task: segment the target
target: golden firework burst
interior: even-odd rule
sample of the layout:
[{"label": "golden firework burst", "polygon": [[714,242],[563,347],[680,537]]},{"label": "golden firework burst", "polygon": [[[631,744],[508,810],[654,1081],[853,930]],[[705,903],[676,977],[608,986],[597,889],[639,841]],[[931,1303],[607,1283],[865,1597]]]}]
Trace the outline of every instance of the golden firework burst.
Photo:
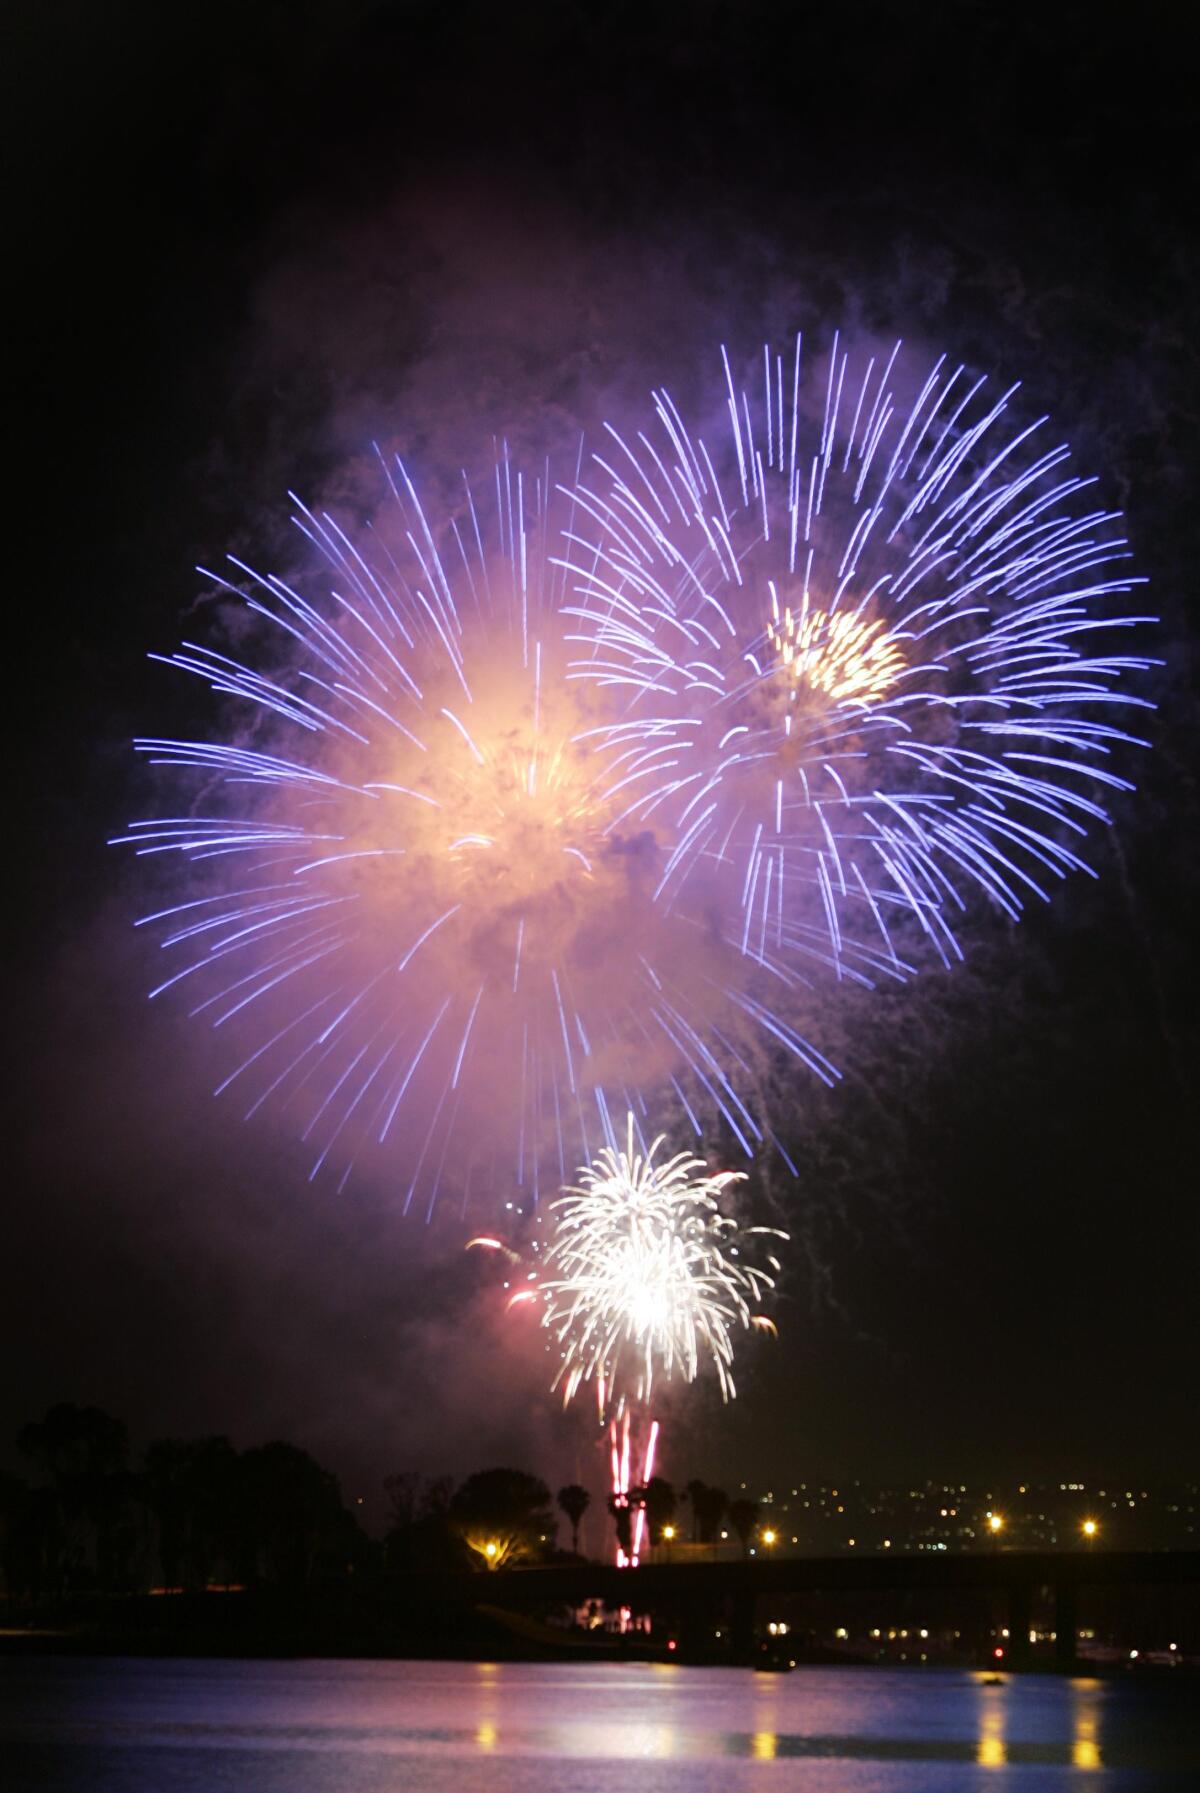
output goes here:
[{"label": "golden firework burst", "polygon": [[830,614],[820,609],[806,609],[797,616],[788,607],[779,621],[768,621],[767,635],[776,651],[779,665],[790,675],[793,699],[800,687],[819,692],[835,702],[876,702],[894,686],[907,662],[881,620],[867,621],[853,612]]}]

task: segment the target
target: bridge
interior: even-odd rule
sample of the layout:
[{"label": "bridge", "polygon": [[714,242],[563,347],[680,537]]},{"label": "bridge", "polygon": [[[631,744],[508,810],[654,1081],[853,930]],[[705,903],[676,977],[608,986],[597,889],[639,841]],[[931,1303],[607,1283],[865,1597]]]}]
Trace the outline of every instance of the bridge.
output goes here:
[{"label": "bridge", "polygon": [[[1030,1621],[1039,1589],[1053,1590],[1057,1657],[1066,1666],[1075,1660],[1078,1595],[1083,1588],[1200,1588],[1200,1551],[1093,1551],[1085,1548],[1071,1551],[887,1554],[826,1557],[780,1556],[708,1563],[649,1562],[631,1570],[595,1562],[501,1569],[480,1579],[480,1593],[490,1605],[515,1609],[565,1605],[582,1606],[588,1599],[672,1612],[731,1610],[734,1653],[748,1655],[752,1647],[757,1603],[761,1597],[802,1594],[924,1591],[934,1595],[977,1590],[1007,1597],[1010,1663],[1019,1664],[1028,1654]],[[461,1579],[455,1591],[461,1599],[464,1590]]]}]

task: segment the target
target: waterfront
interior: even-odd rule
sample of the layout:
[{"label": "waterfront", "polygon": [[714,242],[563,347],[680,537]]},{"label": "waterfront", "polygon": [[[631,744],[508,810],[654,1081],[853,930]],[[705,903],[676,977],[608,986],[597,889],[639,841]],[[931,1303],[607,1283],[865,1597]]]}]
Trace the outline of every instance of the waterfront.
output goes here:
[{"label": "waterfront", "polygon": [[1014,1675],[996,1684],[972,1671],[810,1668],[785,1676],[669,1665],[179,1660],[22,1657],[0,1662],[0,1781],[8,1793],[288,1793],[441,1793],[557,1793],[573,1785],[592,1793],[626,1788],[635,1763],[640,1793],[723,1793],[770,1784],[816,1793],[967,1793],[977,1788],[1042,1789],[1079,1786],[1142,1793],[1197,1784],[1200,1738],[1193,1691],[1170,1677],[1101,1679]]}]

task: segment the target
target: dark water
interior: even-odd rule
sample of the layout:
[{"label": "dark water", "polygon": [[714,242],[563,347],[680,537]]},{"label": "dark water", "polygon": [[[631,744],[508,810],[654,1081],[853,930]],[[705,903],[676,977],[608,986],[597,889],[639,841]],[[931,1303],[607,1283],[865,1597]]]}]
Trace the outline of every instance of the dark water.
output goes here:
[{"label": "dark water", "polygon": [[807,1669],[786,1676],[662,1665],[175,1661],[47,1658],[0,1661],[0,1789],[62,1793],[274,1793],[554,1793],[573,1787],[592,1793],[735,1793],[744,1788],[792,1788],[808,1793],[968,1793],[975,1789],[1097,1788],[1143,1793],[1200,1786],[1200,1723],[1182,1685],[1018,1677],[996,1687],[965,1671]]}]

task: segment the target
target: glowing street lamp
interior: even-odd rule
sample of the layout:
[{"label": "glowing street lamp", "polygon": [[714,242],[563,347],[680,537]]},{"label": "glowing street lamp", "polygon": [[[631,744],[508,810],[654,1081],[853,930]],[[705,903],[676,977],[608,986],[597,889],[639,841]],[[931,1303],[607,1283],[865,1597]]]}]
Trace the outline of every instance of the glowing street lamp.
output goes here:
[{"label": "glowing street lamp", "polygon": [[990,1513],[987,1517],[988,1527],[993,1536],[997,1535],[1002,1531],[1004,1524],[1003,1517],[997,1513]]},{"label": "glowing street lamp", "polygon": [[1087,1518],[1083,1520],[1081,1528],[1083,1536],[1088,1543],[1092,1542],[1098,1534],[1099,1527],[1097,1521],[1091,1518]]},{"label": "glowing street lamp", "polygon": [[761,1543],[769,1550],[777,1541],[777,1534],[775,1530],[771,1528],[767,1528],[761,1534]]},{"label": "glowing street lamp", "polygon": [[477,1565],[489,1571],[499,1570],[511,1559],[515,1545],[518,1541],[511,1535],[488,1536],[480,1531],[468,1531],[463,1534],[464,1541],[477,1560]]}]

